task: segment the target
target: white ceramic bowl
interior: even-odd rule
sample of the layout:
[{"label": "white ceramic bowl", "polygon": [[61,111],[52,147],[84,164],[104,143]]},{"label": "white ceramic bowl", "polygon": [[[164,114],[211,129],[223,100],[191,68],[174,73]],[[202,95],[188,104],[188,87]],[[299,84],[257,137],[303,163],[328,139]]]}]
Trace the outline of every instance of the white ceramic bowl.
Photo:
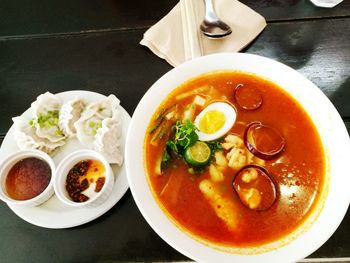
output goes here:
[{"label": "white ceramic bowl", "polygon": [[[55,165],[53,161],[50,156],[43,152],[38,150],[22,150],[24,151],[19,151],[12,154],[7,157],[1,162],[0,167],[0,199],[10,205],[26,206],[31,207],[40,205],[46,201],[52,196],[54,192],[53,188],[53,184],[55,172]],[[34,157],[42,160],[46,162],[50,166],[51,172],[51,178],[48,185],[42,193],[33,198],[26,200],[15,200],[9,196],[6,190],[5,184],[7,176],[11,168],[18,162],[24,159],[30,157]]]},{"label": "white ceramic bowl", "polygon": [[[56,173],[54,184],[54,190],[58,199],[67,205],[74,207],[96,207],[100,205],[106,201],[110,195],[112,191],[114,184],[114,175],[111,166],[103,156],[97,152],[90,150],[78,150],[66,156],[59,164],[57,168]],[[83,160],[88,160],[88,159],[100,161],[104,166],[105,170],[105,181],[104,185],[98,194],[88,200],[84,202],[75,202],[70,198],[66,189],[66,179],[68,174],[70,170],[74,165]]]},{"label": "white ceramic bowl", "polygon": [[[332,104],[319,88],[296,71],[289,67],[273,60],[255,55],[236,53],[223,53],[199,58],[183,64],[173,69],[160,78],[147,92],[138,105],[133,115],[126,141],[126,148],[125,161],[130,188],[137,205],[144,217],[154,230],[168,243],[180,252],[196,261],[205,262],[294,262],[309,255],[321,246],[335,231],[346,213],[350,200],[350,192],[348,188],[350,184],[350,178],[346,173],[350,159],[350,142],[348,133],[340,116]],[[288,239],[269,244],[260,249],[230,250],[205,244],[196,240],[181,230],[165,215],[153,196],[148,183],[144,167],[143,146],[147,126],[153,114],[160,104],[172,90],[184,82],[196,76],[209,72],[220,70],[237,70],[252,73],[272,81],[284,89],[291,95],[298,100],[311,117],[319,132],[327,154],[327,161],[326,190],[322,194],[320,203],[314,212],[298,230]]]}]

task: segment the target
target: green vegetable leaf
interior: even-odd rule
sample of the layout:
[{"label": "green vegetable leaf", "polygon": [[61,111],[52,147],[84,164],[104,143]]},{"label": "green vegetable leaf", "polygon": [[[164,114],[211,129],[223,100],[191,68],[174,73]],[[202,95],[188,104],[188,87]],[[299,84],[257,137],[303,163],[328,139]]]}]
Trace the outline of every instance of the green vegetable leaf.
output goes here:
[{"label": "green vegetable leaf", "polygon": [[170,157],[169,153],[165,150],[162,158],[162,163],[168,163],[170,161]]},{"label": "green vegetable leaf", "polygon": [[167,150],[166,148],[163,154],[161,164],[161,168],[163,169],[168,166],[171,160],[171,157]]},{"label": "green vegetable leaf", "polygon": [[222,139],[217,140],[208,142],[207,143],[210,148],[212,153],[215,153],[217,151],[221,151],[223,150],[222,143]]},{"label": "green vegetable leaf", "polygon": [[174,153],[179,154],[179,152],[178,148],[176,144],[173,140],[169,140],[168,142],[167,140],[166,146],[171,149]]},{"label": "green vegetable leaf", "polygon": [[148,131],[151,135],[159,126],[160,126],[164,119],[164,117],[159,117],[161,118],[158,118],[156,122]]}]

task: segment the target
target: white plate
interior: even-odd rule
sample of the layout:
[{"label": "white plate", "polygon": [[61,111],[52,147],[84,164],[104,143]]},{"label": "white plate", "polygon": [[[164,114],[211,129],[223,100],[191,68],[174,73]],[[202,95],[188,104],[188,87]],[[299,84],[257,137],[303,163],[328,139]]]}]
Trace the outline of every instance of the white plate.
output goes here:
[{"label": "white plate", "polygon": [[[188,257],[200,262],[294,262],[309,255],[323,244],[334,232],[344,217],[350,202],[350,178],[347,174],[350,157],[350,140],[343,121],[332,104],[319,88],[296,71],[285,65],[267,58],[254,55],[235,53],[225,53],[202,57],[185,63],[173,69],[160,78],[146,93],[135,110],[128,133],[126,143],[125,161],[130,188],[136,203],[144,217],[153,229],[170,245]],[[187,80],[204,73],[218,70],[238,70],[252,73],[271,80],[280,86],[299,101],[312,118],[319,132],[326,151],[328,172],[326,177],[328,189],[328,195],[324,192],[324,206],[320,205],[301,227],[296,235],[271,246],[242,250],[236,249],[215,248],[211,245],[204,244],[182,231],[165,215],[153,196],[148,184],[144,168],[143,145],[147,126],[153,114],[160,104],[172,90]],[[318,218],[316,212],[320,212]]]},{"label": "white plate", "polygon": [[[42,205],[35,207],[24,207],[9,205],[13,212],[26,221],[37,226],[48,228],[68,228],[84,224],[93,220],[105,213],[110,209],[118,202],[128,189],[128,184],[124,163],[120,168],[115,165],[112,166],[115,176],[115,184],[111,196],[100,206],[93,208],[72,208],[60,202],[55,195]],[[75,90],[77,91],[69,91],[56,94],[64,102],[77,97],[82,98],[88,102],[96,102],[106,97],[95,92]],[[19,150],[13,137],[14,127],[12,126],[9,130],[3,141],[0,151],[0,159],[12,153]],[[76,139],[70,139],[53,157],[54,161],[56,165],[63,159],[66,154],[76,150],[86,148]],[[128,128],[131,119],[128,113],[120,106],[122,121],[122,141],[125,142]],[[30,108],[21,115],[29,119],[32,117]],[[125,143],[121,149],[124,154]]]}]

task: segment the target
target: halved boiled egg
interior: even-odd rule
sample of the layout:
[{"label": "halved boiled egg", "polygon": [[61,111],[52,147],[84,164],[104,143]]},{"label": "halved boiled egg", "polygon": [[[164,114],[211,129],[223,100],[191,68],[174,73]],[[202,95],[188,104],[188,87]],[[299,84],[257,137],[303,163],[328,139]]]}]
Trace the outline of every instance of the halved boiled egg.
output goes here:
[{"label": "halved boiled egg", "polygon": [[227,133],[231,129],[234,124],[236,120],[236,115],[237,117],[236,111],[230,104],[223,102],[216,102],[209,105],[196,116],[194,123],[198,129],[197,133],[199,140],[204,141],[210,141],[215,140],[221,137]]}]

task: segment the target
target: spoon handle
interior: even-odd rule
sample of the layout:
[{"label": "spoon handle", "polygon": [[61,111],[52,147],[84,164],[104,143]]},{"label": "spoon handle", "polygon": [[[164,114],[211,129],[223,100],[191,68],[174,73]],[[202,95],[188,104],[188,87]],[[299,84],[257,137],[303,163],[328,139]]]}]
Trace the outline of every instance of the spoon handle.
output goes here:
[{"label": "spoon handle", "polygon": [[205,14],[206,20],[210,22],[214,22],[218,20],[218,18],[216,14],[215,13],[212,0],[204,0],[205,4]]}]

